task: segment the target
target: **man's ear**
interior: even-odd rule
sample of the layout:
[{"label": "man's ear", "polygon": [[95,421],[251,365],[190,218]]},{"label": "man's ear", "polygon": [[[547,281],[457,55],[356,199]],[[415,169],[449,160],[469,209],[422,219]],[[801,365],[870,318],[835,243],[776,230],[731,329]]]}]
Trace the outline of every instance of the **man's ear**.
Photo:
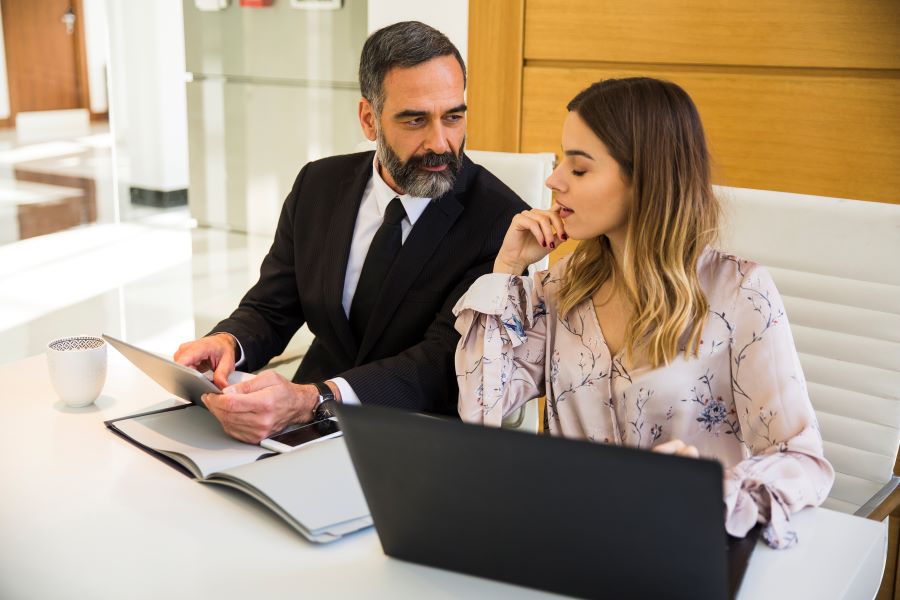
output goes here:
[{"label": "man's ear", "polygon": [[367,99],[361,98],[359,102],[358,110],[358,114],[362,130],[365,136],[368,140],[373,141],[376,139],[376,118],[375,113],[371,105]]}]

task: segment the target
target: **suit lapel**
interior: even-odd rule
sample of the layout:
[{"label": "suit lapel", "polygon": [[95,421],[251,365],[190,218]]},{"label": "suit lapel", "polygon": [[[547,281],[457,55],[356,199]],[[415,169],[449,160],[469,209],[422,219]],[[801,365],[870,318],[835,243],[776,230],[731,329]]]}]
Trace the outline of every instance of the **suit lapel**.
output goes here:
[{"label": "suit lapel", "polygon": [[465,157],[463,166],[454,189],[429,205],[417,221],[403,245],[384,283],[375,306],[357,355],[357,364],[361,363],[382,333],[394,317],[400,302],[455,222],[463,211],[463,206],[456,196],[465,193],[472,164]]},{"label": "suit lapel", "polygon": [[358,169],[347,177],[340,183],[335,201],[335,208],[328,229],[328,234],[322,247],[322,258],[325,265],[323,277],[323,289],[325,306],[330,320],[339,340],[350,357],[357,357],[357,342],[354,337],[342,305],[343,288],[355,224],[366,185],[371,175],[373,153],[366,154]]}]

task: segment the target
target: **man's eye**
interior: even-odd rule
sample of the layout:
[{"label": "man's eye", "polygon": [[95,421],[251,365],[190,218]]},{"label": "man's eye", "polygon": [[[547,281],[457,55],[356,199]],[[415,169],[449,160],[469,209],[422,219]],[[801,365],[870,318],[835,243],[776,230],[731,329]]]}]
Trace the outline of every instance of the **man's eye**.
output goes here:
[{"label": "man's eye", "polygon": [[457,114],[446,115],[445,120],[449,122],[457,122],[463,119],[463,115]]},{"label": "man's eye", "polygon": [[411,126],[418,126],[424,123],[424,119],[422,118],[415,118],[406,121],[406,125]]}]

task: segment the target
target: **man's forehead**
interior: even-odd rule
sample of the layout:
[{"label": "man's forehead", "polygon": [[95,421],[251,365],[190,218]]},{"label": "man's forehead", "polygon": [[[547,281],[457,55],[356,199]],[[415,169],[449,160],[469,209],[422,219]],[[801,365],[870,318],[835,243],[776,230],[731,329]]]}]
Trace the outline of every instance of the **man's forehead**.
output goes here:
[{"label": "man's forehead", "polygon": [[442,56],[411,67],[396,67],[387,72],[384,80],[385,110],[390,113],[408,110],[429,111],[447,111],[464,104],[464,85],[461,67],[453,56]]}]

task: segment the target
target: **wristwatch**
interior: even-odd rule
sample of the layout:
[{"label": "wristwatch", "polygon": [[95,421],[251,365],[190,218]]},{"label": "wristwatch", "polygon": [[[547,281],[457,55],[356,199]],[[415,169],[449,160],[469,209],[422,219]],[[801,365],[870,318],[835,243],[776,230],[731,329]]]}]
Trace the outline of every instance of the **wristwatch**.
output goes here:
[{"label": "wristwatch", "polygon": [[335,397],[329,386],[322,382],[313,383],[318,392],[318,399],[317,404],[314,410],[314,420],[326,419],[335,416],[333,407],[336,403]]}]

